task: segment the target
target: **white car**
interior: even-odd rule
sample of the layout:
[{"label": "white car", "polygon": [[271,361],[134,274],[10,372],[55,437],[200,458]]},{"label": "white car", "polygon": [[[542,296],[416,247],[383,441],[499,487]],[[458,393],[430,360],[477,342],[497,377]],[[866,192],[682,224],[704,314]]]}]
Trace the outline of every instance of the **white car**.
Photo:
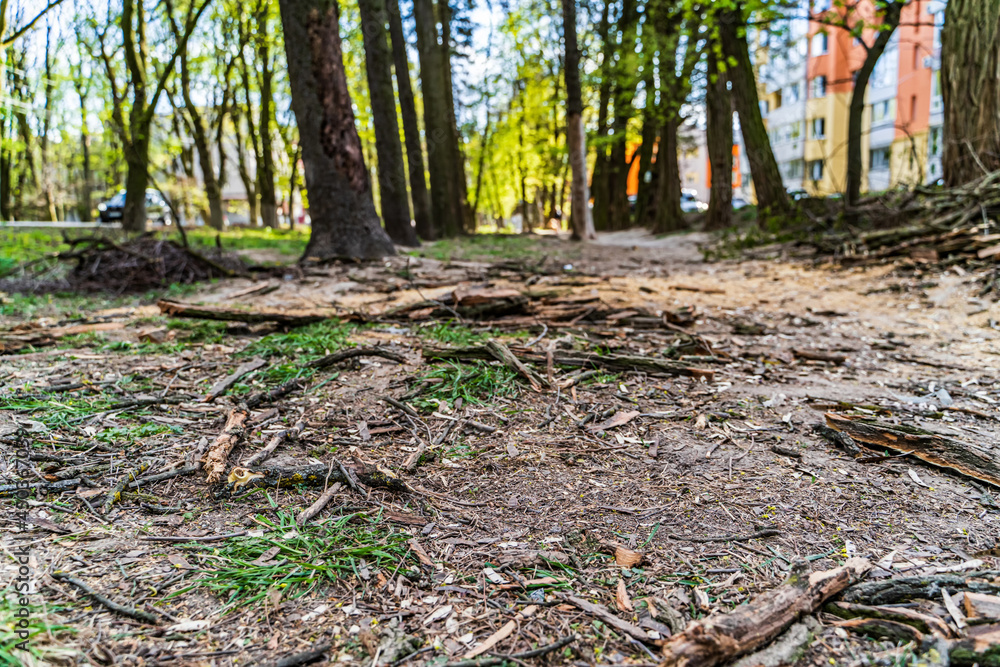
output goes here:
[{"label": "white car", "polygon": [[686,213],[701,212],[707,211],[708,207],[707,203],[702,202],[697,199],[696,191],[688,189],[683,189],[681,193],[681,202],[680,207],[682,211]]}]

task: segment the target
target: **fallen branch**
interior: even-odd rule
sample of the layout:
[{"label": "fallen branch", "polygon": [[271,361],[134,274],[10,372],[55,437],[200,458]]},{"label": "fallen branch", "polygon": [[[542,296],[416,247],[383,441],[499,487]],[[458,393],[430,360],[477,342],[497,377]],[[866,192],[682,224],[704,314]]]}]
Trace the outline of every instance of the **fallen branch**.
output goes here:
[{"label": "fallen branch", "polygon": [[145,472],[151,467],[151,462],[145,461],[138,466],[122,476],[108,492],[105,502],[102,508],[102,513],[107,514],[112,508],[115,503],[119,501],[121,497],[121,493],[129,483],[136,481],[136,476]]},{"label": "fallen branch", "polygon": [[592,615],[621,632],[643,643],[655,643],[649,636],[647,632],[638,626],[624,620],[613,614],[602,606],[595,604],[574,596],[566,596],[565,600],[571,604]]},{"label": "fallen branch", "polygon": [[1000,593],[1000,583],[992,583],[1000,577],[1000,571],[995,570],[972,572],[965,576],[947,574],[941,575],[918,576],[904,577],[868,582],[852,586],[845,591],[842,598],[845,602],[866,604],[877,606],[899,603],[918,598],[933,599],[940,597],[942,589],[961,590],[994,595]]},{"label": "fallen branch", "polygon": [[219,306],[189,304],[167,300],[160,300],[157,304],[162,314],[175,317],[221,321],[236,321],[250,324],[270,322],[290,327],[298,327],[330,319],[334,316],[334,312],[298,311],[291,310],[269,311],[236,309]]},{"label": "fallen branch", "polygon": [[894,424],[890,426],[873,421],[854,419],[833,413],[825,413],[828,427],[850,435],[853,440],[871,446],[907,453],[929,464],[996,486],[1000,486],[1000,461],[996,454],[979,445],[955,440],[913,427]]},{"label": "fallen branch", "polygon": [[781,531],[775,528],[765,528],[748,535],[731,535],[701,538],[697,537],[687,537],[675,534],[670,534],[669,537],[679,540],[700,543],[723,542],[746,542],[755,539],[779,535]]},{"label": "fallen branch", "polygon": [[852,558],[843,566],[831,570],[809,574],[809,564],[803,560],[795,561],[790,576],[783,584],[726,614],[713,615],[703,620],[692,623],[681,633],[667,640],[663,648],[664,656],[662,667],[711,667],[728,662],[741,655],[754,651],[771,641],[802,616],[811,613],[828,599],[865,576],[872,567],[867,560]]},{"label": "fallen branch", "polygon": [[934,616],[909,609],[900,607],[875,606],[837,601],[826,604],[824,611],[846,620],[862,618],[884,620],[909,625],[924,634],[931,634],[944,638],[953,638],[955,634],[944,621]]},{"label": "fallen branch", "polygon": [[263,461],[269,457],[276,449],[280,445],[287,440],[294,440],[300,435],[305,426],[304,422],[299,421],[290,429],[283,430],[274,435],[265,447],[254,454],[241,464],[245,467],[254,465]]},{"label": "fallen branch", "polygon": [[296,667],[299,665],[307,664],[321,659],[331,646],[329,643],[325,643],[312,650],[291,655],[269,664],[267,667]]},{"label": "fallen branch", "polygon": [[444,667],[490,667],[494,665],[501,665],[507,662],[515,662],[538,657],[561,649],[578,640],[579,635],[570,635],[550,644],[528,651],[510,654],[498,654],[494,657],[445,663]]},{"label": "fallen branch", "polygon": [[56,571],[51,575],[54,579],[68,583],[78,588],[97,602],[114,612],[128,617],[154,625],[158,623],[155,615],[116,603],[95,591],[88,585],[82,581],[62,571]]},{"label": "fallen branch", "polygon": [[266,361],[258,358],[242,364],[231,374],[215,383],[206,395],[201,402],[210,402],[227,391],[231,387],[242,377],[266,365]]},{"label": "fallen branch", "polygon": [[228,463],[228,457],[231,451],[246,436],[245,423],[250,413],[244,406],[232,409],[229,413],[223,430],[213,443],[203,460],[203,465],[207,473],[207,482],[213,484],[220,481]]},{"label": "fallen branch", "polygon": [[247,399],[246,406],[250,409],[254,409],[264,404],[276,401],[294,391],[304,388],[306,385],[306,380],[295,378],[267,391],[258,392]]},{"label": "fallen branch", "polygon": [[525,378],[536,392],[541,391],[542,387],[548,387],[549,383],[527,367],[518,359],[514,356],[510,349],[505,345],[495,340],[491,340],[486,343],[485,348],[496,360],[504,364]]},{"label": "fallen branch", "polygon": [[365,356],[376,356],[391,360],[401,364],[406,362],[406,358],[402,355],[380,347],[365,347],[361,348],[351,348],[333,353],[307,363],[306,367],[319,369],[323,369],[345,360]]},{"label": "fallen branch", "polygon": [[301,512],[296,518],[297,525],[303,525],[318,514],[329,502],[332,498],[343,486],[339,483],[334,483],[309,507]]},{"label": "fallen branch", "polygon": [[538,610],[538,605],[529,605],[520,612],[515,615],[515,617],[474,648],[465,654],[466,660],[458,663],[452,663],[457,665],[464,664],[473,664],[478,661],[470,660],[488,651],[501,641],[510,636],[515,630],[520,622],[534,614]]}]

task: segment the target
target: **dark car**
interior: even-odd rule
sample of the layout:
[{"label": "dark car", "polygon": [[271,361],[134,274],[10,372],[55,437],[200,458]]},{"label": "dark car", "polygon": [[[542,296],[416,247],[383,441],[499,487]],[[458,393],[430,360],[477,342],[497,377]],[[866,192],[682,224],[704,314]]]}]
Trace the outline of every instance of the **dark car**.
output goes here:
[{"label": "dark car", "polygon": [[[145,197],[146,214],[148,219],[163,225],[171,225],[170,210],[162,194],[154,189],[147,189]],[[98,205],[99,216],[101,223],[120,223],[123,216],[126,194],[126,190],[121,190],[105,202]]]}]

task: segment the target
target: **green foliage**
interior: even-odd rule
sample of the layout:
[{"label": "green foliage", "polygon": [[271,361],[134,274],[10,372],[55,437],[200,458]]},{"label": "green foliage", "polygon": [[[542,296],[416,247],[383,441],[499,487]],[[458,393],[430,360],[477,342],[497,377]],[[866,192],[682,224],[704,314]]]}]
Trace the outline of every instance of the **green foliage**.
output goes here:
[{"label": "green foliage", "polygon": [[466,326],[457,323],[453,320],[435,321],[421,328],[417,333],[423,338],[429,338],[441,343],[452,346],[468,346],[483,342],[495,336],[496,332],[489,330],[474,330]]},{"label": "green foliage", "polygon": [[[194,249],[216,248],[216,237],[218,237],[224,250],[232,251],[266,249],[274,250],[281,254],[298,257],[303,254],[309,237],[309,230],[278,230],[267,228],[232,228],[221,232],[205,227],[186,230],[189,243]],[[175,239],[179,240],[179,234]]]},{"label": "green foliage", "polygon": [[266,358],[283,357],[300,365],[312,360],[329,354],[349,345],[348,338],[358,328],[355,324],[334,319],[330,319],[310,325],[279,333],[270,334],[248,345],[238,356],[261,356]]},{"label": "green foliage", "polygon": [[[0,664],[13,666],[26,664],[25,653],[15,648],[18,644],[25,643],[32,659],[40,664],[62,664],[75,661],[76,656],[81,656],[80,651],[64,646],[52,645],[43,640],[48,634],[58,639],[75,635],[77,630],[69,626],[51,622],[51,617],[55,614],[62,614],[72,609],[50,602],[44,607],[32,604],[22,608],[19,603],[25,593],[18,593],[11,588],[0,590]],[[26,628],[19,625],[22,619],[16,616],[23,609],[27,609]],[[28,636],[25,640],[18,636],[17,631],[28,631]],[[27,596],[30,600],[38,600],[38,594]]]},{"label": "green foliage", "polygon": [[472,236],[466,236],[429,243],[409,252],[411,255],[431,258],[441,261],[459,260],[464,261],[494,261],[508,259],[538,260],[544,256],[544,249],[540,245],[538,237],[527,235],[501,234],[480,234]]},{"label": "green foliage", "polygon": [[422,409],[429,410],[436,408],[438,401],[444,402],[451,406],[457,398],[462,398],[465,404],[473,403],[478,404],[499,396],[515,396],[520,392],[516,374],[506,366],[498,364],[478,361],[473,364],[462,364],[455,361],[436,365],[427,373],[420,376],[419,380],[429,383],[431,388],[413,403]]},{"label": "green foliage", "polygon": [[133,427],[117,427],[102,430],[94,435],[94,439],[111,444],[118,444],[124,441],[130,445],[139,440],[165,433],[179,434],[184,432],[180,427],[160,424],[153,421]]},{"label": "green foliage", "polygon": [[[323,522],[297,526],[292,512],[277,511],[274,521],[258,514],[257,521],[270,527],[262,537],[247,537],[232,539],[221,547],[201,546],[201,553],[212,556],[206,561],[212,568],[202,570],[202,575],[195,584],[169,595],[168,599],[195,588],[205,588],[224,599],[226,613],[247,605],[259,603],[274,591],[286,599],[297,599],[339,579],[357,576],[361,567],[394,569],[408,563],[406,543],[411,535],[396,531],[380,517],[370,517],[362,513],[352,514]],[[256,564],[257,559],[274,546],[280,550],[267,564]]]}]

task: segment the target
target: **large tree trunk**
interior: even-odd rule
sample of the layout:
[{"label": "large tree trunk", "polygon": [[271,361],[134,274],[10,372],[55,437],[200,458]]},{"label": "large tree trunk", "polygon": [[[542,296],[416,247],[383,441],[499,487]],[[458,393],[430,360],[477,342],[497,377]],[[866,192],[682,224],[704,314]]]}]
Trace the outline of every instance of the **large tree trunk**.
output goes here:
[{"label": "large tree trunk", "polygon": [[81,122],[80,141],[83,177],[83,182],[80,193],[80,200],[77,207],[81,222],[92,222],[92,201],[93,179],[90,151],[90,138],[88,126],[87,101],[87,90],[79,81],[75,84],[81,107]]},{"label": "large tree trunk", "polygon": [[279,0],[293,107],[299,131],[312,224],[311,236],[303,258],[326,258],[341,257],[374,258],[395,254],[394,246],[382,228],[376,212],[346,80],[339,29],[339,7],[336,0]]},{"label": "large tree trunk", "polygon": [[475,233],[474,221],[469,218],[467,196],[468,187],[461,136],[458,130],[451,62],[451,10],[448,0],[437,0],[438,20],[442,25],[441,38],[442,64],[444,72],[445,95],[448,131],[447,143],[450,153],[450,161],[456,193],[455,201],[456,213],[464,231],[470,233]]},{"label": "large tree trunk", "polygon": [[148,139],[136,137],[133,133],[133,138],[125,148],[125,158],[127,166],[127,172],[125,184],[126,194],[122,220],[122,227],[126,232],[139,233],[146,231],[146,223],[145,192],[148,185],[148,152],[149,148]]},{"label": "large tree trunk", "polygon": [[945,21],[941,36],[942,48],[941,80],[944,108],[944,150],[942,160],[944,179],[948,186],[958,186],[982,176],[984,171],[1000,171],[1000,51],[1000,4],[994,0],[950,0],[945,9]]},{"label": "large tree trunk", "polygon": [[672,116],[664,122],[661,132],[656,163],[656,184],[653,197],[653,214],[652,225],[655,233],[664,233],[676,231],[685,228],[685,220],[680,206],[681,200],[681,184],[678,157],[678,116]]},{"label": "large tree trunk", "polygon": [[43,191],[44,195],[48,220],[54,222],[58,219],[56,207],[53,177],[55,169],[49,152],[50,136],[52,129],[52,116],[54,101],[55,84],[52,68],[51,25],[46,29],[45,56],[44,61],[46,78],[44,87],[45,95],[43,123],[43,129],[40,143],[41,153]]},{"label": "large tree trunk", "polygon": [[863,170],[862,141],[862,124],[866,92],[869,81],[878,60],[884,51],[894,31],[899,23],[903,2],[889,2],[884,7],[879,30],[872,46],[866,48],[866,57],[861,67],[856,73],[849,108],[847,151],[847,204],[856,205],[860,198]]},{"label": "large tree trunk", "polygon": [[719,29],[724,55],[735,64],[726,70],[732,86],[732,94],[739,117],[759,209],[774,214],[785,213],[789,208],[789,202],[762,118],[754,73],[750,59],[746,37],[746,27],[742,6],[738,3],[736,9],[718,12]]},{"label": "large tree trunk", "polygon": [[571,221],[572,236],[573,240],[594,240],[596,236],[589,206],[589,196],[587,183],[586,140],[582,117],[583,108],[579,68],[580,54],[577,38],[576,13],[575,0],[562,0],[563,26],[565,49],[565,65],[564,69],[567,93],[566,111],[567,119],[567,138],[569,161],[572,171],[571,202]]},{"label": "large tree trunk", "polygon": [[732,217],[733,117],[731,96],[728,89],[725,73],[719,71],[714,49],[708,52],[708,80],[706,88],[706,113],[707,119],[706,138],[711,174],[711,187],[709,197],[709,205],[705,227],[711,230],[720,229],[730,226]]},{"label": "large tree trunk", "polygon": [[597,131],[595,146],[595,162],[591,185],[591,194],[593,198],[593,207],[592,216],[595,228],[602,231],[608,229],[608,203],[610,192],[607,135],[607,127],[611,94],[611,83],[613,78],[612,65],[614,54],[614,43],[611,37],[611,23],[610,10],[611,0],[605,0],[602,10],[599,32],[603,50],[600,74]]},{"label": "large tree trunk", "polygon": [[260,71],[260,103],[258,128],[260,139],[260,150],[257,162],[257,188],[260,198],[260,208],[262,225],[269,228],[278,228],[274,159],[272,135],[273,119],[273,106],[272,83],[273,74],[268,35],[270,2],[262,1],[259,6],[257,19],[258,33],[258,55]]},{"label": "large tree trunk", "polygon": [[423,98],[425,127],[430,174],[432,217],[435,230],[442,236],[449,237],[458,235],[463,227],[457,185],[454,181],[453,154],[450,148],[451,131],[448,118],[448,107],[442,48],[439,42],[432,0],[414,0],[414,11],[420,67],[421,90]]},{"label": "large tree trunk", "polygon": [[404,134],[411,200],[417,235],[423,240],[434,240],[436,235],[431,215],[430,195],[427,188],[420,132],[409,71],[405,37],[403,31],[399,7],[399,0],[385,0],[387,7],[393,56]]},{"label": "large tree trunk", "polygon": [[396,113],[396,107],[393,89],[391,56],[386,36],[385,26],[387,19],[384,0],[359,0],[369,92],[374,125],[377,156],[377,169],[380,192],[381,214],[388,234],[396,244],[413,247],[419,245],[416,232],[411,223],[408,201],[406,194],[406,177]]},{"label": "large tree trunk", "polygon": [[621,41],[618,47],[618,56],[615,67],[615,88],[613,96],[615,116],[613,122],[613,133],[610,154],[608,216],[608,229],[621,230],[631,226],[631,214],[628,200],[627,185],[630,164],[627,153],[627,133],[628,125],[634,114],[633,101],[638,82],[635,78],[635,70],[638,65],[635,52],[636,28],[638,17],[638,8],[635,0],[623,0],[621,17],[618,22],[618,29],[621,33]]},{"label": "large tree trunk", "polygon": [[645,102],[642,122],[643,122],[639,155],[638,185],[634,215],[634,221],[636,225],[641,226],[645,224],[650,210],[650,200],[652,192],[652,181],[647,182],[646,175],[650,170],[652,165],[653,151],[659,126],[657,111],[655,105],[655,94],[653,74],[653,65],[651,61],[646,63],[649,70],[644,82]]}]

